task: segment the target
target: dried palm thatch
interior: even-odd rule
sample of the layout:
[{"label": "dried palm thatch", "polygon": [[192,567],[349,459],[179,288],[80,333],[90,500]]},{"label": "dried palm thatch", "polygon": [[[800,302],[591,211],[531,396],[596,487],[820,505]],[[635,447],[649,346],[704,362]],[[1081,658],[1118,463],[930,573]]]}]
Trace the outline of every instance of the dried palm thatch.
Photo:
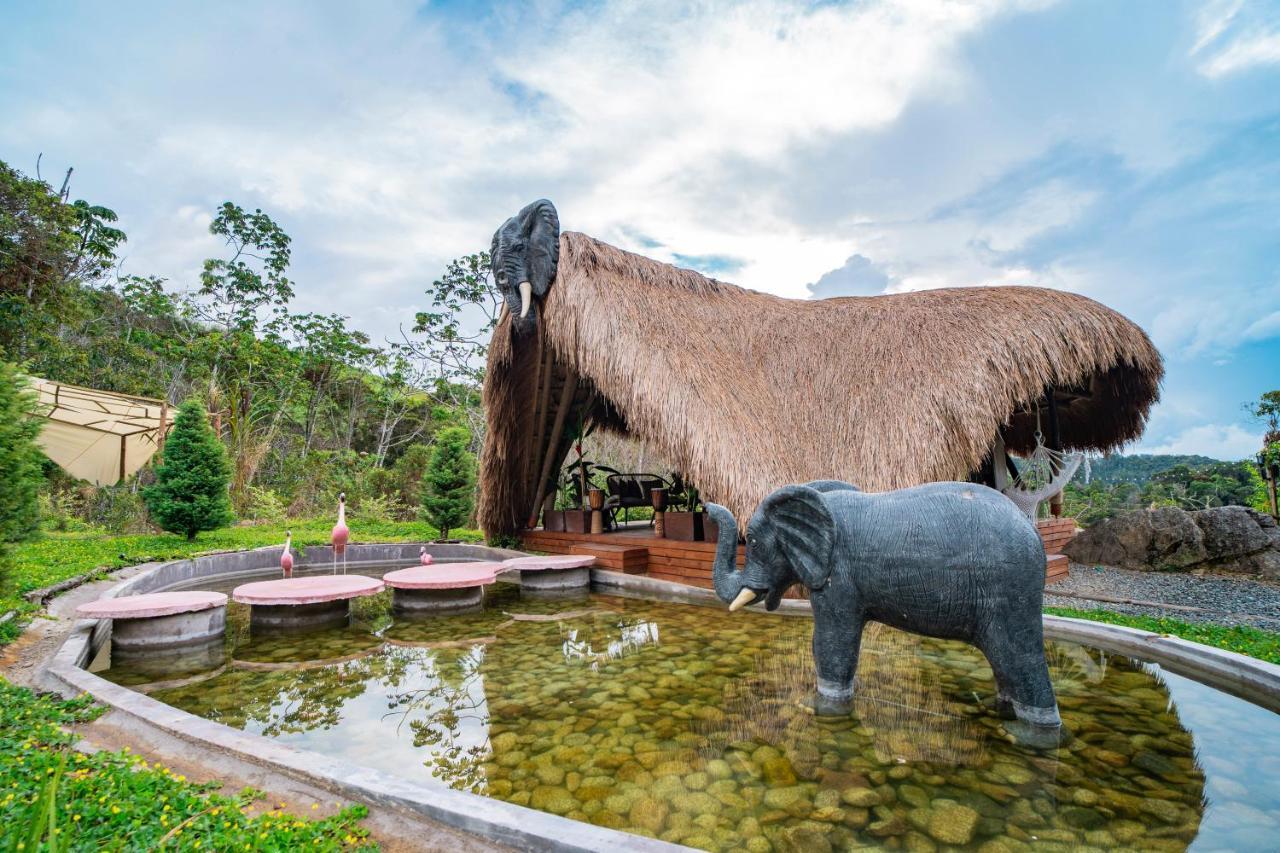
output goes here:
[{"label": "dried palm thatch", "polygon": [[494,331],[484,397],[489,425],[482,461],[480,523],[489,534],[510,533],[527,525],[569,447],[565,425],[582,415],[637,438],[679,466],[706,498],[728,506],[743,524],[760,499],[782,484],[825,478],[845,479],[869,490],[893,489],[930,481],[962,478],[983,463],[1000,429],[1011,452],[1026,452],[1034,445],[1035,408],[1048,389],[1056,389],[1062,444],[1069,449],[1108,451],[1140,435],[1163,374],[1161,357],[1141,328],[1086,296],[1021,287],[947,289],[869,297],[795,301],[744,289],[609,246],[580,233],[563,233],[556,281],[540,307],[536,332],[513,336],[509,316]]}]

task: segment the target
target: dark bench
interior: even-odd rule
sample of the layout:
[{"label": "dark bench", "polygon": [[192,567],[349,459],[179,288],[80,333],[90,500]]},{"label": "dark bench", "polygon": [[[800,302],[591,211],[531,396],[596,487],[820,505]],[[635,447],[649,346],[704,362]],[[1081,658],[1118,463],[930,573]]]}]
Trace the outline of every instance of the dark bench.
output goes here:
[{"label": "dark bench", "polygon": [[616,525],[616,515],[620,509],[623,513],[625,523],[627,519],[627,509],[639,507],[652,507],[651,490],[657,488],[667,488],[669,484],[665,479],[658,475],[642,473],[622,473],[609,475],[606,479],[606,497],[604,508],[609,514],[612,522]]}]

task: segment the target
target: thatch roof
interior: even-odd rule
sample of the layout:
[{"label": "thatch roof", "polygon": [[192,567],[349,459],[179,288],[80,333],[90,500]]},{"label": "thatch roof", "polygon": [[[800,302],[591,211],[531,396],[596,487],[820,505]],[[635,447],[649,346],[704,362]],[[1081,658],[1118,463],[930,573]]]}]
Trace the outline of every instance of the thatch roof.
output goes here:
[{"label": "thatch roof", "polygon": [[494,331],[484,395],[488,424],[481,474],[480,524],[489,534],[508,533],[526,526],[542,488],[542,470],[558,471],[569,448],[564,438],[549,448],[557,420],[585,413],[641,440],[678,465],[707,499],[726,505],[744,523],[760,499],[782,484],[826,478],[846,479],[868,490],[887,490],[930,481],[962,478],[981,464],[1001,428],[1011,452],[1032,447],[1037,403],[1055,387],[1062,443],[1066,448],[1108,451],[1140,436],[1163,374],[1161,357],[1140,327],[1086,296],[1024,286],[946,289],[880,296],[797,301],[751,291],[624,251],[575,232],[561,235],[559,272],[539,311],[536,332],[513,336],[509,315]]}]

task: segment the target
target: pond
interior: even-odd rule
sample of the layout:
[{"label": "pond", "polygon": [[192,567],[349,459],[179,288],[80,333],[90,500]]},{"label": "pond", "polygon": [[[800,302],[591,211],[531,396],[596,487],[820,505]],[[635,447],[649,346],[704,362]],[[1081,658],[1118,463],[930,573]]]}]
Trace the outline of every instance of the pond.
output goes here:
[{"label": "pond", "polygon": [[416,780],[428,780],[591,823],[711,850],[828,850],[872,845],[918,850],[946,847],[1012,851],[1032,842],[1103,848],[1273,850],[1280,835],[1280,715],[1147,663],[1072,643],[1049,643],[1050,669],[1071,741],[1061,749],[1037,754],[1010,743],[987,706],[993,694],[991,669],[972,647],[872,626],[864,640],[855,715],[837,720],[812,717],[799,706],[813,688],[810,619],[591,594],[576,600],[532,600],[502,583],[491,588],[483,612],[413,620],[391,619],[388,594],[354,602],[351,627],[301,635],[250,636],[247,609],[234,604],[228,615],[228,663],[222,670],[182,680],[111,668],[101,674],[181,709],[232,727]]}]

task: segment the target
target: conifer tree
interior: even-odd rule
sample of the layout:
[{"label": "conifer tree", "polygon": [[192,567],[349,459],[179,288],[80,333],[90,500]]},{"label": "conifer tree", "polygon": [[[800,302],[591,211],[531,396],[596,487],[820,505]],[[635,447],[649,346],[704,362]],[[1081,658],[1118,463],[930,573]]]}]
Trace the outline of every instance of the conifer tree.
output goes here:
[{"label": "conifer tree", "polygon": [[471,513],[475,478],[475,459],[467,449],[471,438],[470,432],[464,427],[450,427],[439,432],[424,479],[422,505],[424,517],[439,529],[441,539],[447,539],[451,529],[459,527],[467,521]]},{"label": "conifer tree", "polygon": [[163,450],[163,458],[156,470],[156,483],[142,490],[151,518],[164,530],[185,535],[190,542],[201,531],[216,529],[230,524],[233,519],[228,491],[231,469],[225,450],[210,426],[200,402],[192,400],[181,405]]},{"label": "conifer tree", "polygon": [[42,479],[42,455],[35,441],[40,429],[40,419],[34,418],[35,396],[28,388],[26,380],[11,363],[0,362],[0,475],[5,479],[0,486],[0,546],[28,538],[38,530],[39,517],[37,492]]}]

